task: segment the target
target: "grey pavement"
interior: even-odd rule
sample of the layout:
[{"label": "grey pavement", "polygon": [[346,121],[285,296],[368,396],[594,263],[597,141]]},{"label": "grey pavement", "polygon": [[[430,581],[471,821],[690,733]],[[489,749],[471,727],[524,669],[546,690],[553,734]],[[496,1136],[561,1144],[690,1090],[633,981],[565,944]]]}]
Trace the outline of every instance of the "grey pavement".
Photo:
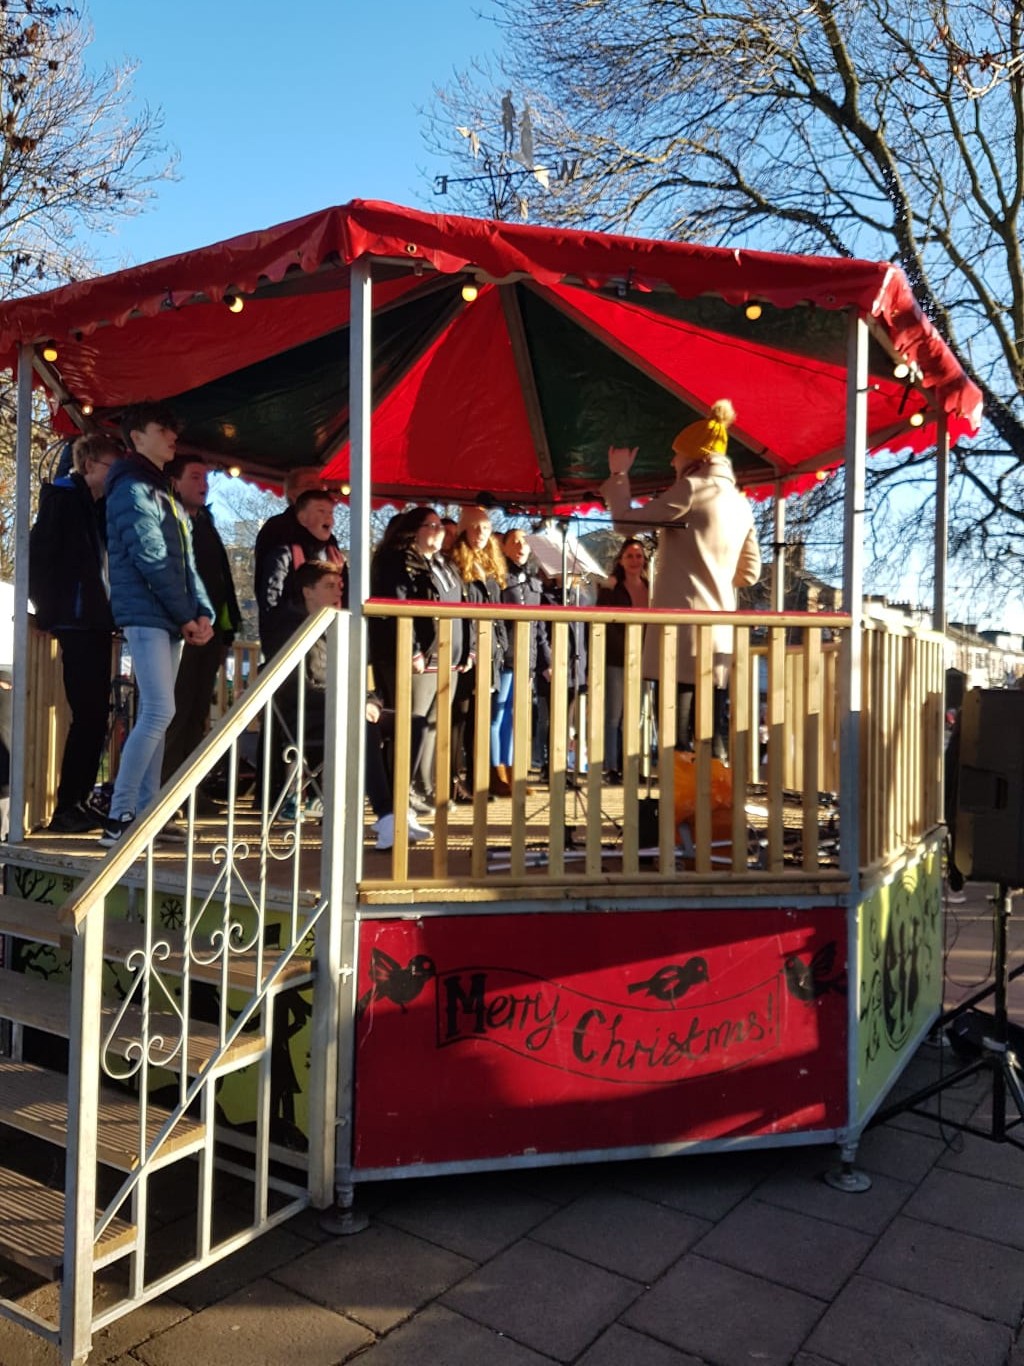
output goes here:
[{"label": "grey pavement", "polygon": [[[865,1134],[856,1163],[873,1182],[865,1194],[844,1194],[823,1183],[822,1173],[837,1166],[835,1148],[802,1146],[720,1154],[378,1183],[359,1188],[358,1204],[371,1219],[366,1232],[343,1240],[324,1235],[311,1210],[99,1335],[91,1361],[113,1366],[337,1366],[357,1359],[361,1366],[761,1366],[1024,1366],[1024,1153],[904,1112]],[[971,888],[966,905],[949,907],[947,996],[956,1001],[983,983],[990,968],[991,916],[982,889]],[[991,1083],[983,1073],[942,1096],[943,1115],[988,1123]],[[55,1350],[6,1324],[0,1326],[1,1366],[48,1366]],[[905,1092],[952,1066],[949,1050],[924,1044],[896,1090]],[[1024,1022],[1024,980],[1010,993],[1015,1016]],[[1013,961],[1024,960],[1024,935],[1011,923]]]}]

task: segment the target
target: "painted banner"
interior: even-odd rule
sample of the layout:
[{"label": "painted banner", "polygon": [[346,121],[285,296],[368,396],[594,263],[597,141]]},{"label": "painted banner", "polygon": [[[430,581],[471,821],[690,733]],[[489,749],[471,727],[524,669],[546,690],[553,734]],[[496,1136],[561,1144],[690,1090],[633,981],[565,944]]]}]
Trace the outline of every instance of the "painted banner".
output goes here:
[{"label": "painted banner", "polygon": [[942,1007],[944,966],[940,853],[934,848],[902,870],[894,879],[875,889],[860,907],[858,921],[858,1027],[856,1119],[860,1119],[883,1096]]},{"label": "painted banner", "polygon": [[576,1152],[839,1127],[846,1119],[847,995],[845,917],[840,908],[499,914],[361,922],[356,1070],[355,1166],[364,1169],[554,1152]]}]

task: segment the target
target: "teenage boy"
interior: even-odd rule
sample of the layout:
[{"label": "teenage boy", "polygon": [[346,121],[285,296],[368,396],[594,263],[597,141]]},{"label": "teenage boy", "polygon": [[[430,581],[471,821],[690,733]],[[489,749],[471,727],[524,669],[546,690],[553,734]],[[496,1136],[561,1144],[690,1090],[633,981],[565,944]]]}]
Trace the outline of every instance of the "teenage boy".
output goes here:
[{"label": "teenage boy", "polygon": [[294,598],[292,577],[304,563],[316,561],[333,563],[339,568],[343,606],[347,600],[347,577],[344,567],[344,557],[333,534],[334,502],[332,495],[321,489],[307,489],[298,496],[292,508],[274,518],[279,528],[273,543],[265,540],[255,566],[255,583],[261,644],[264,658],[270,660],[294,629],[289,614]]},{"label": "teenage boy", "polygon": [[132,659],[140,698],[136,721],[125,745],[100,843],[109,847],[116,843],[141,811],[151,804],[159,788],[165,735],[175,711],[174,684],[183,643],[201,647],[212,639],[214,613],[195,565],[189,519],[174,498],[164,469],[174,457],[179,424],[166,406],[149,403],[130,408],[122,415],[122,430],[130,454],[111,468],[106,485],[108,551],[111,603],[116,624],[123,628]]},{"label": "teenage boy", "polygon": [[[183,648],[175,685],[175,714],[166,734],[161,778],[165,782],[200,744],[205,733],[213,691],[224,656],[242,622],[226,550],[207,507],[208,487],[208,468],[200,456],[176,456],[166,469],[173,491],[189,518],[196,566],[214,611],[212,639],[206,645]],[[199,793],[196,810],[202,814],[220,813],[211,798]]]},{"label": "teenage boy", "polygon": [[80,436],[72,448],[72,472],[40,487],[38,516],[29,536],[30,596],[34,604],[37,626],[54,634],[60,646],[64,689],[72,716],[63,753],[55,810],[48,827],[54,833],[80,834],[98,828],[104,819],[90,804],[107,735],[114,621],[108,596],[104,486],[109,470],[123,453],[119,443],[101,433]]}]

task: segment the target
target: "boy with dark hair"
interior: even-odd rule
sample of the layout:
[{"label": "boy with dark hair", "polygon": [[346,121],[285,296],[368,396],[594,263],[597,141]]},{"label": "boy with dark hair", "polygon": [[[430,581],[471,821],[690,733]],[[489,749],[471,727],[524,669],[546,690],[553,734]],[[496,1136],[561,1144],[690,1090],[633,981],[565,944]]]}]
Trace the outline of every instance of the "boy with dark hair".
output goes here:
[{"label": "boy with dark hair", "polygon": [[294,628],[289,619],[289,600],[294,597],[292,580],[295,573],[306,562],[321,561],[333,564],[341,571],[342,606],[347,602],[347,577],[344,570],[344,558],[333,533],[334,497],[322,489],[312,488],[299,494],[292,508],[275,518],[278,528],[274,543],[264,542],[255,565],[255,583],[260,635],[264,658],[270,660]]},{"label": "boy with dark hair", "polygon": [[[227,553],[207,506],[208,478],[207,464],[200,456],[177,456],[165,469],[174,492],[190,520],[196,565],[214,612],[212,639],[204,645],[184,647],[175,684],[175,715],[167,731],[161,777],[165,782],[200,744],[205,733],[215,683],[226,652],[241,624],[241,614],[235,591]],[[197,798],[197,810],[205,814],[219,813],[211,799],[200,792]]]},{"label": "boy with dark hair", "polygon": [[[376,849],[385,850],[392,848],[394,836],[393,794],[383,757],[381,724],[383,709],[379,698],[371,693],[366,702],[366,794],[377,818],[372,828],[377,837]],[[343,571],[340,565],[322,561],[309,561],[300,566],[293,574],[289,618],[292,632],[308,617],[324,607],[342,608]],[[315,768],[322,762],[325,734],[327,675],[327,642],[322,636],[305,657],[304,723],[303,750],[307,764]],[[297,669],[281,687],[277,698],[294,740],[298,713],[299,674]],[[422,826],[410,809],[408,817],[409,840],[415,842],[429,837],[430,831]]]},{"label": "boy with dark hair", "polygon": [[39,627],[53,633],[60,645],[64,688],[72,716],[63,754],[55,809],[48,828],[57,833],[79,834],[99,827],[103,817],[90,806],[107,733],[114,621],[109,602],[106,568],[106,534],[103,492],[108,472],[123,453],[117,442],[103,433],[80,436],[72,448],[72,470],[68,475],[41,486],[37,518],[29,537],[29,589]]},{"label": "boy with dark hair", "polygon": [[212,638],[214,613],[195,565],[189,520],[172,495],[165,469],[175,455],[178,422],[165,404],[140,404],[126,411],[121,422],[131,453],[111,470],[107,485],[107,527],[111,604],[116,624],[123,627],[133,662],[139,693],[139,706],[135,725],[123,749],[108,818],[99,842],[113,846],[141,811],[151,804],[159,788],[165,733],[175,712],[174,685],[183,642],[201,647]]}]

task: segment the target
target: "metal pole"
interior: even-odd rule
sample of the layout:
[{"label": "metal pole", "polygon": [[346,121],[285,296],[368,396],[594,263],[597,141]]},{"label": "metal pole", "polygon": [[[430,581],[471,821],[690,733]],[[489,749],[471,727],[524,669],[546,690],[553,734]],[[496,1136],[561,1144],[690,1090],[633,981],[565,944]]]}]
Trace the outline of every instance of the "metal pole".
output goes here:
[{"label": "metal pole", "polygon": [[841,729],[840,734],[841,864],[850,881],[851,895],[855,898],[859,892],[860,763],[865,495],[867,436],[868,327],[858,314],[851,313],[848,332],[844,523],[843,607],[852,619],[843,647],[840,674]]},{"label": "metal pole", "polygon": [[354,1103],[355,1008],[358,997],[358,954],[357,925],[358,887],[362,869],[367,651],[363,603],[369,595],[371,462],[372,349],[372,282],[370,264],[364,257],[353,264],[350,273],[349,381],[350,487],[349,639],[348,646],[347,707],[338,707],[337,720],[347,726],[347,761],[344,777],[344,804],[348,815],[342,835],[344,854],[342,877],[333,884],[332,894],[339,899],[332,913],[340,915],[341,986],[338,1024],[337,1125],[335,1149],[335,1210],[324,1226],[335,1233],[355,1233],[363,1223],[352,1215],[354,1188],[352,1180]]},{"label": "metal pole", "polygon": [[777,481],[775,487],[774,510],[774,537],[771,592],[772,600],[772,611],[785,611],[785,582],[786,560],[785,531],[785,500],[781,492],[781,481]]},{"label": "metal pole", "polygon": [[12,729],[10,783],[9,843],[19,844],[25,836],[27,700],[29,624],[28,620],[29,542],[31,492],[31,442],[33,347],[23,344],[19,347],[16,403],[16,423],[15,542]]},{"label": "metal pole", "polygon": [[934,558],[934,586],[932,624],[935,631],[944,634],[946,629],[947,600],[947,565],[949,497],[949,433],[946,413],[942,412],[939,417],[937,431],[936,468],[936,504]]}]

